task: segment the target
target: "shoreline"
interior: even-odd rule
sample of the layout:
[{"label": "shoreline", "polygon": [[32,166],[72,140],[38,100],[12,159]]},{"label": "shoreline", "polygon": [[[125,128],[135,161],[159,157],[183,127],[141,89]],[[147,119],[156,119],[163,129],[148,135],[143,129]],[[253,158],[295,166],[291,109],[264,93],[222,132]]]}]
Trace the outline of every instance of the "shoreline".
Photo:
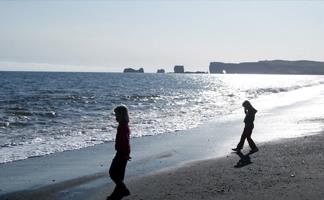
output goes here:
[{"label": "shoreline", "polygon": [[[56,189],[58,185],[66,185],[66,187],[72,189],[69,183],[75,181],[77,187],[83,187],[88,184],[91,189],[111,182],[107,174],[112,159],[115,153],[113,141],[103,144],[76,150],[57,153],[39,157],[35,157],[23,160],[2,164],[0,166],[0,198],[18,192],[28,193],[45,189],[52,188]],[[219,152],[215,152],[212,148],[203,149],[204,145],[213,146],[211,141],[222,136],[216,135],[210,135],[213,131],[217,129],[210,125],[206,125],[201,127],[172,134],[161,135],[139,138],[135,138],[131,141],[132,145],[132,154],[133,160],[129,162],[127,171],[126,178],[139,176],[165,168],[177,165],[177,164],[191,160],[195,160],[204,156],[208,157],[221,156],[226,153],[225,149]],[[241,122],[234,121],[232,125],[232,134],[241,129]],[[207,138],[200,138],[200,132],[204,132],[208,134]],[[196,145],[191,145],[193,141],[197,141]]]},{"label": "shoreline", "polygon": [[[322,188],[324,184],[324,146],[322,145],[324,141],[324,131],[316,135],[285,139],[274,142],[267,142],[259,147],[260,151],[248,156],[246,148],[243,157],[233,153],[221,158],[202,160],[192,162],[178,168],[165,170],[126,181],[132,195],[124,198],[125,200],[156,199],[160,200],[165,199],[173,200],[188,199],[240,199],[244,200],[253,199],[287,199],[291,200],[302,199],[320,199],[324,196],[324,192]],[[113,189],[112,184],[91,192],[85,199],[96,200],[104,199]]]},{"label": "shoreline", "polygon": [[[40,199],[95,199],[106,199],[101,195],[110,193],[110,189],[113,185],[107,174],[108,169],[115,152],[112,142],[73,151],[68,151],[41,157],[36,157],[24,160],[0,165],[0,199]],[[166,171],[185,167],[193,162],[204,163],[206,159],[214,159],[228,155],[230,148],[236,145],[243,129],[242,119],[238,117],[222,121],[214,121],[196,128],[169,134],[138,138],[132,139],[132,154],[133,160],[128,164],[126,172],[126,182],[132,184],[132,180],[140,180],[136,178],[149,176],[155,173],[162,173]],[[280,141],[282,139],[315,134],[317,129],[322,129],[324,119],[316,116],[323,116],[320,111],[323,104],[321,96],[304,101],[299,101],[291,105],[282,106],[265,112],[260,112],[256,120],[256,125],[252,136],[257,144]],[[130,198],[138,198],[133,196],[137,194],[136,189],[130,188],[133,194]],[[254,156],[259,156],[263,149],[251,156],[254,163]],[[236,159],[236,158],[230,155],[229,158]],[[96,193],[100,196],[91,196]]]},{"label": "shoreline", "polygon": [[[143,175],[126,178],[126,183],[131,192],[131,196],[123,198],[126,200],[155,199],[159,200],[166,199],[172,200],[189,199],[238,199],[247,200],[252,198],[259,199],[286,199],[290,200],[303,199],[319,199],[324,196],[324,191],[321,189],[324,184],[324,145],[324,133],[323,131],[315,135],[297,137],[265,142],[259,145],[259,152],[249,155],[248,154],[249,147],[245,147],[242,152],[244,156],[242,157],[233,152],[222,157],[191,161],[174,166],[160,169]],[[0,200],[18,200],[22,199],[45,200],[64,199],[99,200],[104,200],[109,193],[113,190],[114,184],[106,182],[108,178],[107,174],[103,173],[51,185],[28,191],[20,191],[1,196]],[[93,186],[98,178],[102,178],[107,179],[94,187]],[[87,184],[93,185],[87,188]]]}]

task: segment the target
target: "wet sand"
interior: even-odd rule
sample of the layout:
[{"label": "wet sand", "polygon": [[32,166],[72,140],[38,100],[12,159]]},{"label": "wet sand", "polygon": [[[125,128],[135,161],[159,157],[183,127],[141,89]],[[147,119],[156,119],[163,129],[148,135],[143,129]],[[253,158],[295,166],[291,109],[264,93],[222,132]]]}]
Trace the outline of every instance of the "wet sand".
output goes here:
[{"label": "wet sand", "polygon": [[[212,159],[194,162],[176,169],[171,169],[133,179],[126,182],[133,195],[123,199],[131,200],[162,199],[160,200],[207,199],[267,199],[271,200],[276,199],[289,199],[293,200],[312,199],[324,199],[324,133],[317,135],[283,140],[264,144],[260,147],[260,151],[249,156],[250,160],[246,157],[241,158],[235,153],[219,159]],[[111,186],[95,193],[86,198],[96,200],[105,199],[106,194],[112,190]],[[237,166],[239,161],[241,161],[241,165]]]},{"label": "wet sand", "polygon": [[[254,131],[252,136],[259,147],[260,151],[244,158],[237,167],[241,157],[234,153],[230,153],[230,148],[236,145],[243,128],[241,112],[238,117],[219,122],[215,122],[189,130],[181,131],[177,133],[132,139],[132,154],[133,160],[128,164],[126,172],[126,182],[132,194],[125,200],[178,199],[281,199],[324,199],[324,193],[322,189],[324,185],[324,133],[314,134],[311,130],[320,130],[324,121],[320,111],[323,106],[322,95],[309,101],[305,101],[259,113]],[[18,200],[22,199],[27,200],[77,200],[104,200],[111,192],[114,186],[108,176],[107,171],[115,151],[112,142],[83,149],[48,155],[0,165],[0,199]],[[282,139],[282,137],[294,137],[294,135],[309,135],[292,139]],[[244,151],[249,151],[246,145]]]},{"label": "wet sand", "polygon": [[[127,200],[147,200],[152,199],[156,200],[211,199],[238,199],[242,200],[253,199],[286,199],[290,200],[323,199],[324,195],[324,132],[317,135],[307,136],[296,138],[279,140],[274,142],[267,142],[259,146],[260,151],[247,156],[248,148],[243,151],[243,156],[233,153],[221,158],[196,161],[161,170],[141,176],[128,179],[126,182],[132,194],[124,199]],[[99,187],[89,189],[85,188],[72,191],[69,189],[75,185],[80,185],[82,181],[88,182],[93,176],[82,179],[71,180],[67,182],[59,183],[54,186],[46,187],[33,191],[22,191],[1,197],[1,199],[15,200],[22,199],[44,200],[63,199],[72,199],[104,200],[109,193],[113,190],[113,183],[105,184]],[[106,176],[103,174],[97,174],[97,176]]]}]

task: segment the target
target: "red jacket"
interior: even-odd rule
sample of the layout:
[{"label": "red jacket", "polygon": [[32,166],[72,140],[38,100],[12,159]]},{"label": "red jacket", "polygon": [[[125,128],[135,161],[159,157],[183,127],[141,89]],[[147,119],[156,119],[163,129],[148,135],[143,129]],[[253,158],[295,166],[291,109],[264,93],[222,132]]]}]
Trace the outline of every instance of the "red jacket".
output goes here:
[{"label": "red jacket", "polygon": [[118,128],[117,126],[117,131],[115,143],[115,150],[119,153],[123,154],[124,155],[128,158],[130,154],[130,130],[128,124],[129,123],[119,123]]}]

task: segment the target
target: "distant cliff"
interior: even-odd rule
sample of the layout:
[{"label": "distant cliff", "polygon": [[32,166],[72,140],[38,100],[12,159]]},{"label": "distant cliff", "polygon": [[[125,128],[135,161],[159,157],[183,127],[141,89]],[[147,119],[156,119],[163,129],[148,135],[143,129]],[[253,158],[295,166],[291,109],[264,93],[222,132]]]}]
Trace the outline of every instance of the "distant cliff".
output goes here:
[{"label": "distant cliff", "polygon": [[138,70],[136,70],[132,68],[125,68],[123,72],[126,73],[144,73],[144,69],[142,68],[141,68]]},{"label": "distant cliff", "polygon": [[270,61],[249,62],[237,63],[210,62],[209,69],[210,73],[229,73],[250,74],[319,74],[324,75],[324,62],[309,61],[303,60],[297,61],[275,60]]}]

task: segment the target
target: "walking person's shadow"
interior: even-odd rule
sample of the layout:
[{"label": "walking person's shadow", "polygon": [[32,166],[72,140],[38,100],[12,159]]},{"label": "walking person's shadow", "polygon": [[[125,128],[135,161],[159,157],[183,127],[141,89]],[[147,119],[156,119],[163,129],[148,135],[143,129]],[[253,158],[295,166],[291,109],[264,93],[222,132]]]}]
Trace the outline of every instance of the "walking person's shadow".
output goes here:
[{"label": "walking person's shadow", "polygon": [[251,152],[246,154],[244,154],[240,151],[236,152],[235,152],[240,158],[240,159],[236,164],[235,166],[234,164],[234,168],[240,168],[250,164],[252,164],[252,162],[250,156],[252,154]]}]

